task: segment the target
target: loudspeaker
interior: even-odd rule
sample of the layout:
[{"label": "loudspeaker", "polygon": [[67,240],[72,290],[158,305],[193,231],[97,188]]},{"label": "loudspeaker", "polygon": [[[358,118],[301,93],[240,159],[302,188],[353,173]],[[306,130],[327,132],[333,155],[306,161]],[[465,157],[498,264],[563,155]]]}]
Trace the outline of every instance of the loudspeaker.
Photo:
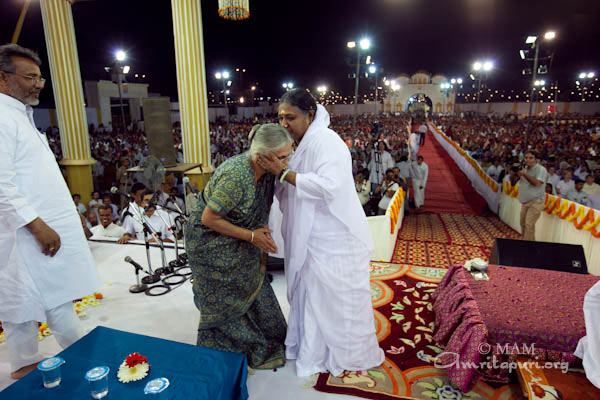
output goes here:
[{"label": "loudspeaker", "polygon": [[545,242],[505,239],[496,238],[490,257],[489,263],[499,265],[544,269],[582,274],[588,274],[587,265],[583,247],[579,245]]},{"label": "loudspeaker", "polygon": [[157,157],[165,167],[175,166],[177,163],[177,155],[174,146],[173,140],[170,104],[170,97],[153,97],[143,99],[144,125],[148,146],[148,154]]}]

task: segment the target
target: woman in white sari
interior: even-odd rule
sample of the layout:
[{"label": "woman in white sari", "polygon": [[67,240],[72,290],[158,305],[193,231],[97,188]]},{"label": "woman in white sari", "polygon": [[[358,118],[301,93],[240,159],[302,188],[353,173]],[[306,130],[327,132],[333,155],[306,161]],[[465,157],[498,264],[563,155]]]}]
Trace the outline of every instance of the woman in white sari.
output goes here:
[{"label": "woman in white sari", "polygon": [[286,338],[286,358],[296,360],[297,374],[303,376],[328,371],[336,377],[345,371],[365,370],[381,365],[385,356],[378,344],[375,330],[369,280],[369,263],[373,250],[370,229],[354,187],[351,156],[347,146],[337,134],[329,128],[329,114],[306,90],[297,89],[286,93],[282,98],[279,107],[279,122],[290,132],[297,145],[296,153],[290,158],[288,169],[273,155],[261,156],[258,161],[266,170],[280,177],[276,193],[283,215],[282,232],[285,243],[285,258],[288,299],[291,307]]}]

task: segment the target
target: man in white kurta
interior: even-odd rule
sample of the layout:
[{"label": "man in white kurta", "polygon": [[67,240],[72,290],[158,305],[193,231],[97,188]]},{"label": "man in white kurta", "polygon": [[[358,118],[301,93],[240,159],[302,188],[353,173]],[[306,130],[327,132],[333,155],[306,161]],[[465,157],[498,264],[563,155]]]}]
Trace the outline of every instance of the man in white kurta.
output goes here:
[{"label": "man in white kurta", "polygon": [[419,133],[415,132],[412,132],[409,137],[410,157],[411,161],[417,160],[416,159],[419,149],[419,145],[420,137]]},{"label": "man in white kurta", "polygon": [[417,161],[413,162],[411,166],[411,173],[415,207],[420,208],[424,204],[425,192],[428,176],[428,165],[424,161],[423,156],[418,156]]},{"label": "man in white kurta", "polygon": [[302,376],[327,371],[336,376],[347,370],[362,370],[378,366],[384,361],[384,353],[379,347],[375,331],[369,279],[369,262],[374,249],[370,229],[354,187],[350,152],[339,136],[329,126],[329,113],[319,104],[314,119],[303,136],[289,163],[289,170],[295,172],[295,186],[285,182],[276,188],[283,214],[282,231],[285,243],[285,263],[290,311],[286,341],[286,358],[296,360],[297,375]]},{"label": "man in white kurta", "polygon": [[156,206],[147,206],[154,194],[150,191],[146,191],[143,196],[142,207],[133,202],[129,204],[129,209],[132,215],[124,219],[123,226],[125,233],[118,242],[125,243],[129,240],[145,240],[144,227],[141,222],[146,223],[151,232],[147,233],[149,241],[156,241],[150,235],[153,233],[158,233],[163,241],[167,241],[174,242],[175,238],[170,228],[170,216],[165,212],[161,210],[156,210]]},{"label": "man in white kurta", "polygon": [[372,152],[371,159],[368,165],[368,168],[370,172],[369,179],[371,183],[371,191],[374,191],[376,186],[380,184],[383,180],[383,178],[387,170],[394,167],[394,161],[390,153],[386,149],[384,141],[380,141],[377,146],[377,150]]},{"label": "man in white kurta", "polygon": [[38,352],[37,321],[47,322],[59,344],[64,348],[78,340],[83,333],[72,305],[72,300],[87,296],[98,290],[99,284],[91,253],[85,238],[80,217],[45,135],[36,130],[31,105],[37,105],[39,94],[44,85],[40,75],[40,61],[35,53],[16,45],[0,45],[0,60],[10,60],[10,65],[0,71],[0,224],[2,231],[0,238],[0,319],[3,323],[13,378],[18,378],[30,370],[34,364],[43,358]]},{"label": "man in white kurta", "polygon": [[125,232],[124,228],[112,222],[113,220],[113,209],[109,206],[103,204],[103,205],[98,208],[98,211],[100,223],[97,225],[92,227],[90,230],[94,238],[115,238],[119,239],[123,236]]}]

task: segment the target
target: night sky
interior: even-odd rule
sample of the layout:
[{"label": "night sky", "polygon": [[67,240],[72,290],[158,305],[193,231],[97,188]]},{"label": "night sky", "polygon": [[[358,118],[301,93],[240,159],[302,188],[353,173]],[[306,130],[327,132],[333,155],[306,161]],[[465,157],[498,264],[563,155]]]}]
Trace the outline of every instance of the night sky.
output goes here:
[{"label": "night sky", "polygon": [[[522,88],[527,86],[527,78],[522,78],[521,69],[525,67],[518,54],[519,49],[525,48],[525,36],[553,29],[558,38],[541,46],[541,56],[554,51],[555,57],[548,79],[572,82],[581,70],[600,71],[600,2],[579,0],[434,0],[380,0],[346,1],[337,0],[299,1],[250,0],[251,16],[249,20],[238,22],[223,20],[217,16],[217,0],[203,0],[202,5],[208,90],[218,90],[219,84],[214,78],[214,72],[225,68],[232,72],[237,67],[248,69],[244,75],[233,75],[234,88],[242,82],[246,88],[257,82],[265,96],[278,97],[282,92],[281,83],[290,80],[298,86],[313,88],[322,83],[347,95],[353,93],[353,80],[347,79],[352,70],[348,63],[356,54],[346,48],[346,42],[368,36],[374,45],[369,53],[377,65],[384,69],[383,76],[394,77],[402,73],[412,74],[421,68],[433,73],[466,78],[475,59],[492,58],[496,66],[489,79],[490,87]],[[102,67],[110,64],[115,49],[120,47],[128,52],[131,73],[145,73],[152,92],[177,98],[171,6],[168,0],[97,0],[75,3],[73,10],[82,77],[86,80],[110,79]],[[44,35],[39,4],[32,0],[18,44],[38,50],[45,64],[41,72],[49,77]],[[22,0],[0,0],[0,34],[3,42],[9,43],[22,6]],[[51,90],[45,90],[42,103],[52,105]]]}]

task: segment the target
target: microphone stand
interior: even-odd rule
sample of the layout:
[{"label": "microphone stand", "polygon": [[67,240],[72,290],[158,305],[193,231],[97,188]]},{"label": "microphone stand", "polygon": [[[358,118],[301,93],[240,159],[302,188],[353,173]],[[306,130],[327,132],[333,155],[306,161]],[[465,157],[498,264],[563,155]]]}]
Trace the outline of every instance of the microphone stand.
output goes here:
[{"label": "microphone stand", "polygon": [[[169,274],[174,272],[173,267],[167,265],[166,256],[166,252],[164,248],[164,244],[162,239],[160,245],[161,250],[162,262],[162,267],[157,269],[155,272],[159,275],[165,274]],[[167,227],[169,232],[173,233],[173,228],[163,217],[157,208],[155,212]],[[176,254],[178,257],[177,239],[174,234],[174,245]],[[165,208],[162,205],[161,208]]]},{"label": "microphone stand", "polygon": [[144,283],[140,283],[140,279],[139,272],[141,269],[136,266],[135,269],[136,280],[136,284],[131,286],[130,285],[129,291],[132,293],[139,293],[144,292],[147,290],[148,286]]},{"label": "microphone stand", "polygon": [[162,248],[162,242],[156,233],[145,221],[143,213],[143,209],[138,209],[140,212],[140,218],[136,219],[132,214],[132,216],[139,223],[143,226],[144,238],[148,263],[148,276],[142,278],[142,283],[147,284],[157,283],[160,279],[160,275],[153,272],[152,268],[150,250],[150,243],[148,238],[148,234],[152,234],[152,235]]}]

